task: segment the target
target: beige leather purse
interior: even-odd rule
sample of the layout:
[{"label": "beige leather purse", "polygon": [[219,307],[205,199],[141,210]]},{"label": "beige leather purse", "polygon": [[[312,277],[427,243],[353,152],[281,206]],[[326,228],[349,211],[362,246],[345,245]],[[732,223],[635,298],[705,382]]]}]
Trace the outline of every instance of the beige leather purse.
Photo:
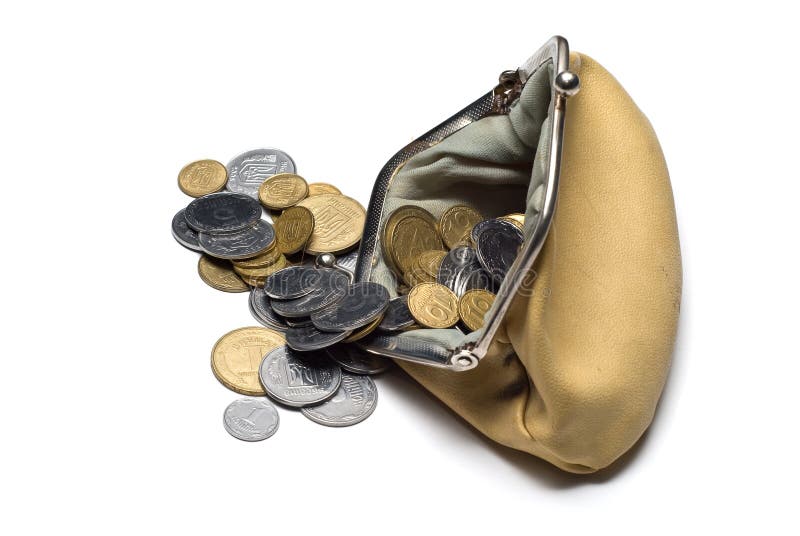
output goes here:
[{"label": "beige leather purse", "polygon": [[470,204],[488,218],[515,212],[526,212],[525,242],[480,330],[467,336],[456,330],[415,330],[395,336],[377,336],[361,343],[368,351],[392,357],[420,383],[485,435],[504,445],[530,453],[573,473],[588,473],[606,467],[634,445],[651,422],[670,366],[681,299],[681,261],[672,193],[665,161],[651,125],[619,83],[599,64],[584,54],[569,54],[565,39],[555,36],[517,71],[503,73],[500,84],[492,91],[396,154],[380,172],[372,198],[355,277],[394,285],[381,255],[379,228],[394,208],[404,204],[418,204],[438,216],[452,204]]}]

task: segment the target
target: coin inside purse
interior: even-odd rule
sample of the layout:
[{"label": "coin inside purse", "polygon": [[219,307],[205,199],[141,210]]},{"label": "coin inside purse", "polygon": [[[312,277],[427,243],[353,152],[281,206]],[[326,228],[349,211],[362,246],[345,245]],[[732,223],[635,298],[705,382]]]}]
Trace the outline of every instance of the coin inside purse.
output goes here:
[{"label": "coin inside purse", "polygon": [[[380,243],[381,231],[390,215],[401,206],[412,205],[424,208],[438,220],[444,211],[455,205],[469,205],[487,219],[521,212],[525,214],[524,243],[517,259],[502,284],[492,307],[486,315],[483,327],[469,334],[457,329],[418,329],[394,335],[376,335],[360,343],[366,350],[391,357],[460,370],[474,367],[482,356],[474,348],[481,346],[486,349],[519,286],[541,247],[554,206],[563,124],[563,96],[554,89],[554,72],[565,72],[568,55],[565,43],[551,41],[533,57],[518,72],[524,83],[512,102],[498,113],[497,88],[398,152],[386,165],[377,179],[370,203],[355,278],[380,283],[397,295],[398,279],[387,263]],[[423,252],[411,250],[412,256]]]}]

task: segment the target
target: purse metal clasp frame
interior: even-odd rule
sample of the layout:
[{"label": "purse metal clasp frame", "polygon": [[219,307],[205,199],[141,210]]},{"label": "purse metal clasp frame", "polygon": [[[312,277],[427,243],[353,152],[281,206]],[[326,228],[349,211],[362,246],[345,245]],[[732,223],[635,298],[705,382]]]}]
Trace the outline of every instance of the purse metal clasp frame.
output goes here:
[{"label": "purse metal clasp frame", "polygon": [[[567,99],[579,91],[580,85],[577,75],[569,71],[569,50],[567,40],[555,35],[517,70],[519,81],[524,85],[534,72],[549,63],[553,65],[553,93],[549,113],[553,120],[546,166],[546,188],[543,206],[531,236],[525,243],[497,292],[494,305],[486,319],[482,334],[474,341],[455,348],[445,348],[441,344],[420,337],[376,336],[361,342],[361,346],[371,353],[457,371],[473,369],[486,354],[514,299],[531,270],[543,246],[551,225],[556,205],[560,173],[566,105]],[[355,279],[360,282],[369,280],[375,257],[384,203],[392,176],[409,158],[438,143],[446,137],[467,125],[497,111],[497,91],[492,91],[402,149],[390,159],[378,175],[369,205],[368,214],[355,272]]]}]

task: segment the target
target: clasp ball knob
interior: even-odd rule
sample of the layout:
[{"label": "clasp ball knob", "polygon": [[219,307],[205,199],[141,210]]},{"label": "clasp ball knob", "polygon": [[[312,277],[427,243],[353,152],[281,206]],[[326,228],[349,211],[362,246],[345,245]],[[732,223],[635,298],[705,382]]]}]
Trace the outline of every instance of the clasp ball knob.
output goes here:
[{"label": "clasp ball knob", "polygon": [[554,82],[555,89],[561,94],[567,97],[571,97],[578,93],[580,89],[580,81],[578,75],[570,71],[563,71],[556,76]]}]

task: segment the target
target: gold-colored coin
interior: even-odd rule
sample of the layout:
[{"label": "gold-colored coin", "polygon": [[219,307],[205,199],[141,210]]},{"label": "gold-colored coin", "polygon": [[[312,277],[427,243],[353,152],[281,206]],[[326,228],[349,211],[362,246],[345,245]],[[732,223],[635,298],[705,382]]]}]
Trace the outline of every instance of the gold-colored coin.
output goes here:
[{"label": "gold-colored coin", "polygon": [[305,199],[297,205],[308,209],[312,212],[314,219],[314,229],[311,237],[306,247],[306,251],[311,254],[332,253],[338,253],[350,249],[360,241],[366,219],[366,212],[359,202],[346,196],[334,194],[320,194]]},{"label": "gold-colored coin", "polygon": [[308,242],[314,230],[314,217],[312,212],[308,208],[300,206],[295,206],[287,209],[277,218],[274,224],[278,246],[281,252],[285,254],[291,254],[296,253],[302,250]]},{"label": "gold-colored coin", "polygon": [[251,396],[264,396],[266,393],[260,382],[258,371],[263,357],[271,351],[285,344],[285,338],[281,333],[262,327],[247,327],[234,330],[222,336],[213,347],[211,355],[211,364],[213,373],[220,382],[228,388],[238,393]]},{"label": "gold-colored coin", "polygon": [[334,194],[341,195],[342,193],[338,188],[330,184],[326,183],[312,183],[308,185],[308,197],[314,196],[322,194]]},{"label": "gold-colored coin", "polygon": [[525,215],[521,213],[513,213],[507,215],[500,219],[505,219],[512,220],[516,222],[521,226],[524,226],[525,222]]},{"label": "gold-colored coin", "polygon": [[241,276],[244,282],[251,287],[258,288],[263,288],[265,284],[267,277],[253,277]]},{"label": "gold-colored coin", "polygon": [[198,272],[201,279],[208,285],[215,289],[227,292],[245,292],[250,289],[241,278],[234,272],[230,262],[214,258],[203,254],[198,261]]},{"label": "gold-colored coin", "polygon": [[396,209],[388,218],[384,226],[381,242],[384,254],[384,258],[397,275],[402,276],[410,272],[415,258],[424,251],[433,250],[443,250],[444,248],[437,230],[436,221],[429,212],[419,207],[408,205]]},{"label": "gold-colored coin", "polygon": [[438,250],[430,250],[432,251],[427,251],[420,254],[417,260],[417,264],[430,281],[435,281],[441,264],[444,259],[447,255],[446,251]]},{"label": "gold-colored coin", "polygon": [[495,295],[487,290],[481,289],[475,289],[465,292],[459,301],[458,306],[459,315],[463,323],[469,330],[474,331],[483,327],[485,314],[489,311],[495,299]]},{"label": "gold-colored coin", "polygon": [[380,317],[374,320],[374,321],[352,333],[349,337],[343,340],[344,343],[349,343],[357,341],[365,337],[374,331],[383,319],[384,314],[380,316]]},{"label": "gold-colored coin", "polygon": [[442,215],[438,223],[438,230],[445,244],[451,249],[463,243],[475,225],[484,219],[481,214],[469,206],[463,205],[456,205],[447,209]]},{"label": "gold-colored coin", "polygon": [[409,310],[414,318],[420,325],[430,328],[449,328],[456,324],[459,319],[458,306],[458,299],[452,291],[442,284],[426,282],[415,286],[409,294],[408,303]]},{"label": "gold-colored coin", "polygon": [[266,179],[259,188],[258,193],[259,200],[266,208],[274,210],[281,210],[295,205],[307,196],[308,192],[308,186],[305,180],[299,175],[288,173],[281,173],[272,176]]},{"label": "gold-colored coin", "polygon": [[281,253],[275,262],[267,266],[252,268],[245,268],[235,265],[233,266],[233,270],[246,281],[249,279],[256,280],[260,278],[265,278],[286,266],[287,260]]},{"label": "gold-colored coin", "polygon": [[228,176],[226,167],[222,164],[214,160],[200,160],[189,164],[182,168],[178,176],[178,184],[180,189],[186,194],[195,198],[199,197],[222,190],[225,186],[227,182]]},{"label": "gold-colored coin", "polygon": [[281,251],[277,248],[277,241],[273,241],[273,246],[266,251],[254,257],[246,259],[232,261],[233,266],[238,268],[249,269],[263,268],[272,265],[277,262],[281,255]]}]

